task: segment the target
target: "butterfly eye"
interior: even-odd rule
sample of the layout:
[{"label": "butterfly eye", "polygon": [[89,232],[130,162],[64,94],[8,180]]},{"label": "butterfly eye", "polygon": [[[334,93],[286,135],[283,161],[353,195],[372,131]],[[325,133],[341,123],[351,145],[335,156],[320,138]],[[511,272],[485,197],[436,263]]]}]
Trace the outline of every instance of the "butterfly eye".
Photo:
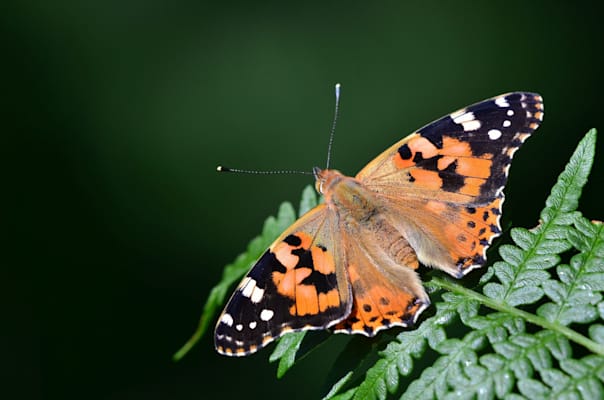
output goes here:
[{"label": "butterfly eye", "polygon": [[323,184],[325,181],[325,176],[324,171],[326,171],[318,167],[314,167],[313,170],[313,174],[315,178],[315,188],[318,193],[323,194]]}]

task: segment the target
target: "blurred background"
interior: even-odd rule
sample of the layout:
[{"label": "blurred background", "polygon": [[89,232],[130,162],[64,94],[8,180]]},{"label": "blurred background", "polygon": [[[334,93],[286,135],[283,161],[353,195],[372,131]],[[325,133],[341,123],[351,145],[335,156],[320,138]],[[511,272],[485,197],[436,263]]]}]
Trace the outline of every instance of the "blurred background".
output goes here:
[{"label": "blurred background", "polygon": [[[210,332],[182,362],[172,363],[171,356],[194,332],[209,289],[220,279],[222,268],[241,252],[283,200],[298,202],[302,188],[313,181],[305,176],[253,176],[215,173],[217,164],[254,169],[309,169],[324,165],[334,100],[333,85],[342,83],[341,113],[333,150],[333,166],[351,175],[391,144],[432,120],[474,102],[516,89],[542,93],[546,109],[544,124],[516,156],[506,194],[504,225],[534,226],[549,190],[582,136],[590,127],[602,128],[603,27],[597,2],[506,1],[502,2],[319,2],[297,5],[280,2],[117,1],[57,2],[3,2],[0,29],[3,38],[2,83],[4,187],[2,221],[4,229],[2,332],[3,391],[15,391],[19,398],[183,399],[285,396],[313,399],[325,394],[325,378],[331,366],[321,358],[332,350],[327,346],[306,358],[279,382],[267,359],[271,349],[245,359],[227,359],[214,353]],[[601,204],[603,147],[601,138],[595,166],[580,207],[589,218],[604,219]]]}]

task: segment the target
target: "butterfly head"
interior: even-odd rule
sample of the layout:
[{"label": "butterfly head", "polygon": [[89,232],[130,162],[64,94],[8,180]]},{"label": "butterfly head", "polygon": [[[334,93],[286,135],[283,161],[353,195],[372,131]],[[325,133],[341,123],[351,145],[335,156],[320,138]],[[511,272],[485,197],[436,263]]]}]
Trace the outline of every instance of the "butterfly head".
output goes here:
[{"label": "butterfly head", "polygon": [[330,191],[333,186],[344,178],[344,175],[339,171],[332,169],[322,169],[318,167],[313,167],[313,174],[316,180],[315,184],[315,188],[317,192],[323,195]]}]

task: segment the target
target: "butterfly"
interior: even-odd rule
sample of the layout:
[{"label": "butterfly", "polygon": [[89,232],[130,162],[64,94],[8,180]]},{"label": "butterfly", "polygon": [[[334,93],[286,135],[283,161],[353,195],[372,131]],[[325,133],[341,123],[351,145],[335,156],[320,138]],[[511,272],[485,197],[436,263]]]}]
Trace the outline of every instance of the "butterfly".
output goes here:
[{"label": "butterfly", "polygon": [[486,251],[493,239],[501,234],[500,220],[504,198],[503,191],[513,155],[539,125],[543,117],[542,96],[533,93],[513,92],[480,102],[436,120],[394,144],[367,165],[354,177],[345,176],[337,170],[314,168],[315,188],[325,200],[288,227],[253,266],[236,289],[218,320],[215,330],[215,347],[219,353],[231,356],[243,356],[253,353],[289,331],[329,329],[337,332],[374,336],[381,330],[395,326],[410,327],[431,303],[416,271],[420,264],[442,270],[458,279],[486,263]]}]

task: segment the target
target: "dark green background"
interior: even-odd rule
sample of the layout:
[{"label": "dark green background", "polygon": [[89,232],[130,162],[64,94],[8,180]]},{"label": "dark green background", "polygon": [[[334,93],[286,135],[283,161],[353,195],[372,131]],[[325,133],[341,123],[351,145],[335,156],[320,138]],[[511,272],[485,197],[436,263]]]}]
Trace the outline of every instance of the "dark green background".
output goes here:
[{"label": "dark green background", "polygon": [[[3,267],[2,362],[6,366],[1,391],[16,390],[20,398],[191,399],[244,396],[249,399],[280,395],[317,397],[324,394],[324,378],[331,365],[322,358],[331,352],[329,343],[299,364],[283,381],[275,381],[275,367],[266,362],[270,349],[247,359],[226,359],[215,354],[208,334],[182,362],[174,364],[170,357],[193,332],[208,291],[220,277],[222,267],[241,252],[282,200],[298,201],[301,189],[312,180],[302,176],[259,176],[216,174],[217,164],[256,169],[309,169],[315,165],[323,166],[333,105],[333,84],[342,82],[341,114],[333,154],[334,167],[352,175],[386,147],[427,122],[476,101],[512,90],[537,91],[545,97],[545,123],[517,155],[506,192],[505,224],[533,226],[547,194],[581,136],[591,127],[602,127],[602,54],[603,28],[601,11],[589,2],[520,1],[446,2],[423,1],[361,2],[319,2],[296,5],[277,2],[155,1],[5,2],[0,16],[3,51],[2,127],[4,172],[2,224],[5,228]],[[602,144],[581,208],[589,218],[604,218],[599,198],[602,182]]]}]

